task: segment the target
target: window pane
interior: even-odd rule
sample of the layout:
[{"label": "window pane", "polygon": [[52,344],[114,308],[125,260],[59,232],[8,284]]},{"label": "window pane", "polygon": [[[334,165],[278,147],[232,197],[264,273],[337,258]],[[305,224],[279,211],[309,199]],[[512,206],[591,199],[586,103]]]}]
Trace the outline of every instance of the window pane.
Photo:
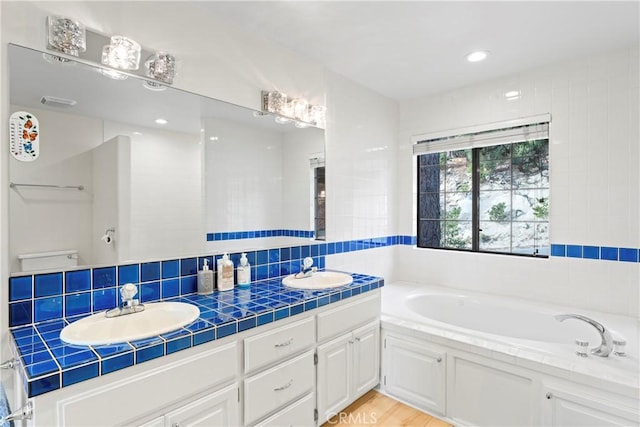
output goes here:
[{"label": "window pane", "polygon": [[480,234],[479,249],[483,251],[504,252],[508,253],[511,252],[511,222],[480,221]]},{"label": "window pane", "polygon": [[511,162],[509,158],[505,160],[491,161],[480,161],[479,173],[480,191],[487,190],[511,189]]},{"label": "window pane", "polygon": [[444,247],[458,249],[472,249],[472,225],[471,221],[444,221],[443,223],[445,239]]},{"label": "window pane", "polygon": [[548,221],[549,197],[549,193],[548,189],[537,189],[533,190],[522,190],[514,191],[513,196],[512,221]]},{"label": "window pane", "polygon": [[480,221],[507,221],[511,219],[511,191],[485,191],[480,193],[480,203],[479,205]]},{"label": "window pane", "polygon": [[513,248],[512,252],[521,254],[534,255],[548,253],[549,242],[548,229],[548,223],[523,222],[513,223],[512,244]]},{"label": "window pane", "polygon": [[419,247],[438,248],[444,246],[444,236],[442,232],[442,228],[441,221],[433,220],[419,220],[418,241]]},{"label": "window pane", "polygon": [[549,188],[549,172],[548,157],[535,157],[522,157],[513,159],[513,179],[515,188]]},{"label": "window pane", "polygon": [[471,150],[459,150],[461,151],[448,152],[446,158],[445,191],[470,191],[472,179],[471,178]]},{"label": "window pane", "polygon": [[539,140],[523,142],[512,144],[512,157],[516,158],[521,157],[533,156],[544,157],[548,157],[548,140]]},{"label": "window pane", "polygon": [[454,192],[452,193],[445,193],[445,209],[443,217],[448,220],[459,220],[472,221],[472,192]]},{"label": "window pane", "polygon": [[480,161],[482,162],[498,160],[507,159],[511,158],[511,147],[510,143],[505,145],[500,145],[494,146],[484,147],[480,149]]},{"label": "window pane", "polygon": [[444,200],[444,193],[421,193],[419,196],[419,205],[420,219],[439,219],[442,217],[442,213],[445,211]]}]

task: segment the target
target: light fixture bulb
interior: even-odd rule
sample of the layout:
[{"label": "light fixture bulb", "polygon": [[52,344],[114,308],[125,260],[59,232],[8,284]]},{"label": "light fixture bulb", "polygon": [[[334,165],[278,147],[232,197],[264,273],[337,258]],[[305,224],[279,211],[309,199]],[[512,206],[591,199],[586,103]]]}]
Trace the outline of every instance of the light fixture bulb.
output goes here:
[{"label": "light fixture bulb", "polygon": [[485,60],[488,56],[489,52],[487,51],[475,51],[466,55],[466,57],[467,61],[472,62],[479,62]]},{"label": "light fixture bulb", "polygon": [[155,123],[163,125],[168,123],[168,121],[167,120],[162,118],[157,118],[159,119],[155,119]]},{"label": "light fixture bulb", "polygon": [[270,91],[267,96],[267,111],[271,113],[281,114],[285,109],[286,104],[287,106],[287,95],[277,91]]},{"label": "light fixture bulb", "polygon": [[172,84],[175,76],[175,57],[169,53],[163,52],[156,52],[145,61],[145,66],[147,70],[147,76],[159,80],[168,84]]},{"label": "light fixture bulb", "polygon": [[310,126],[312,126],[308,123],[303,122],[299,121],[296,121],[295,123],[295,127],[298,128],[302,128],[300,129],[306,128]]},{"label": "light fixture bulb", "polygon": [[301,98],[297,98],[291,101],[291,107],[294,118],[299,120],[306,121],[309,119],[308,108],[308,102]]},{"label": "light fixture bulb", "polygon": [[48,36],[48,48],[54,50],[60,51],[73,56],[78,56],[79,52],[86,52],[86,31],[84,26],[79,22],[65,17],[57,16],[47,16]]},{"label": "light fixture bulb", "polygon": [[275,122],[279,124],[285,124],[290,122],[292,120],[287,118],[278,116],[278,117],[275,118]]},{"label": "light fixture bulb", "polygon": [[129,77],[127,75],[122,73],[115,70],[103,69],[99,69],[98,71],[103,75],[110,78],[114,80],[125,80]]},{"label": "light fixture bulb", "polygon": [[311,120],[309,120],[317,125],[319,125],[325,122],[326,116],[326,107],[319,105],[313,105],[310,109]]},{"label": "light fixture bulb", "polygon": [[124,70],[137,70],[139,67],[141,47],[138,43],[124,36],[115,35],[110,38],[110,44],[103,47],[102,56],[102,63],[111,67]]}]

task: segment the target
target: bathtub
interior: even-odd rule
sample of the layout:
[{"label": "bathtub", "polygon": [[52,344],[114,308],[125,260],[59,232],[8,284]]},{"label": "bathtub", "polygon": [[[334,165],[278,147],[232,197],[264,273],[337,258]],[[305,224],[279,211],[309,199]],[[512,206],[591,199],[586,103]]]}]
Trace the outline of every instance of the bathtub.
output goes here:
[{"label": "bathtub", "polygon": [[[627,389],[637,390],[639,386],[640,360],[638,356],[639,324],[638,319],[567,307],[547,305],[519,299],[495,296],[407,282],[398,282],[385,285],[382,292],[382,327],[399,327],[425,334],[448,343],[510,356],[565,371],[569,376],[579,373],[597,380],[610,381]],[[614,355],[604,358],[591,355],[585,359],[576,355],[574,342],[577,338],[589,341],[589,348],[597,347],[601,341],[598,331],[587,323],[572,318],[560,323],[555,319],[554,314],[573,313],[589,317],[605,325],[615,337],[627,340],[626,357],[619,357]]]}]

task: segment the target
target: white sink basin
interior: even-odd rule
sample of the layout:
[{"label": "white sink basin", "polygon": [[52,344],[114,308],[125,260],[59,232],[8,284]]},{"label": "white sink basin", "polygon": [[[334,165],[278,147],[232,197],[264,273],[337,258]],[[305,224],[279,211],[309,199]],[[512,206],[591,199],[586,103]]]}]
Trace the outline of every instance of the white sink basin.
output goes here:
[{"label": "white sink basin", "polygon": [[283,285],[294,288],[303,289],[323,289],[334,288],[344,286],[352,283],[353,279],[351,275],[338,272],[323,271],[319,272],[314,272],[311,276],[303,278],[295,278],[295,275],[286,276],[283,280]]},{"label": "white sink basin", "polygon": [[194,321],[199,317],[200,311],[198,307],[192,304],[177,302],[144,303],[145,310],[137,313],[115,317],[107,318],[103,312],[81,319],[68,325],[61,331],[60,338],[66,343],[78,345],[102,345],[142,339],[176,330]]}]

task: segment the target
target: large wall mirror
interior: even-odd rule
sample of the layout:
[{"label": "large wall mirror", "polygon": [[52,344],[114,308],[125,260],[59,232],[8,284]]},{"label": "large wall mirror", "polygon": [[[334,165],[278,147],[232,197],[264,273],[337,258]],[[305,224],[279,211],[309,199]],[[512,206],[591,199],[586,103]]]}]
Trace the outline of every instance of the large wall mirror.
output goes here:
[{"label": "large wall mirror", "polygon": [[26,262],[31,254],[71,250],[80,266],[109,264],[293,244],[324,236],[324,130],[311,127],[302,129],[276,123],[272,117],[238,106],[172,88],[149,87],[144,79],[133,77],[120,79],[101,68],[74,61],[62,61],[48,53],[9,45],[10,113],[27,112],[37,118],[39,154],[35,161],[22,161],[10,156],[9,225],[9,252],[11,272],[27,271]]}]

